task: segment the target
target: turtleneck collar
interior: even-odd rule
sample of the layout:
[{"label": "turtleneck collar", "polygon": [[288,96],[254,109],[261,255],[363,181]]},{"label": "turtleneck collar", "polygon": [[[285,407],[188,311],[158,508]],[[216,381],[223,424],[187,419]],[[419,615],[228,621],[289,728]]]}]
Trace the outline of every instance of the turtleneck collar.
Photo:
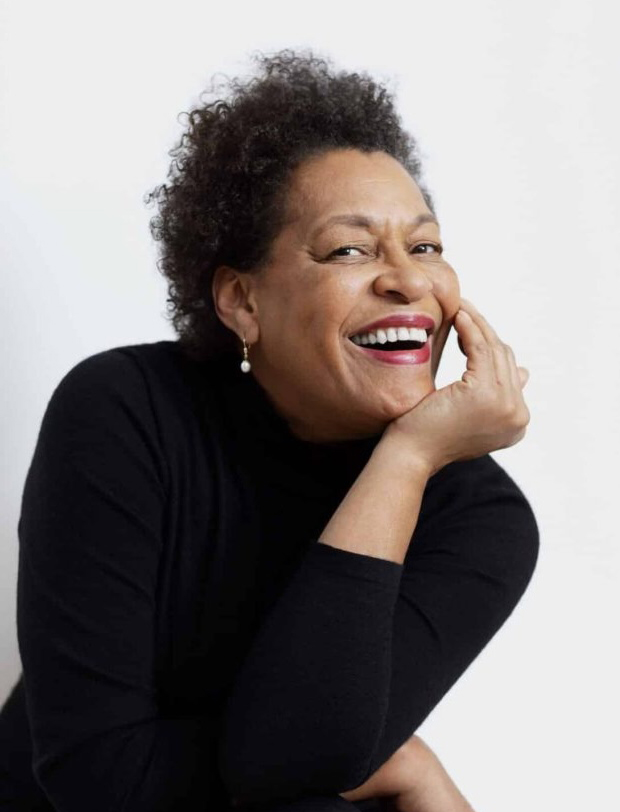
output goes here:
[{"label": "turtleneck collar", "polygon": [[240,371],[237,356],[218,361],[219,370],[217,386],[221,388],[222,399],[238,439],[248,452],[261,461],[267,477],[275,471],[284,489],[303,490],[306,495],[326,495],[351,484],[367,462],[381,435],[365,438],[325,443],[315,442],[301,439],[292,432],[285,419],[277,410],[266,392],[251,372],[245,374]]}]

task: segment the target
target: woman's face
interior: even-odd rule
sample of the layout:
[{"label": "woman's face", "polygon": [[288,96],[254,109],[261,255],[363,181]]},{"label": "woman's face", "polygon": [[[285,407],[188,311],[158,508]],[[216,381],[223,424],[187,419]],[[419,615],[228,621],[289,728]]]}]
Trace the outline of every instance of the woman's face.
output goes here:
[{"label": "woman's face", "polygon": [[[435,389],[435,374],[451,324],[459,308],[460,292],[456,273],[442,256],[439,227],[415,182],[399,162],[382,152],[364,153],[354,150],[335,150],[305,161],[294,173],[288,191],[285,224],[273,244],[267,266],[249,276],[255,305],[255,329],[248,333],[252,371],[296,436],[317,442],[368,436],[378,433],[393,419],[409,410]],[[410,343],[388,351],[395,331],[399,339],[424,338],[420,332],[403,333],[401,328],[427,331],[433,326],[425,348],[412,352]],[[418,325],[413,324],[416,314],[428,320]]]}]

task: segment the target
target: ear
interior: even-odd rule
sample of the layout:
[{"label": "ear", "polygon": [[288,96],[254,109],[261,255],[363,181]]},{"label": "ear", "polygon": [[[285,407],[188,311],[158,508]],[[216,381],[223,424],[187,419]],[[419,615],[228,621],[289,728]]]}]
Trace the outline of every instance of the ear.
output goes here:
[{"label": "ear", "polygon": [[254,292],[254,282],[252,273],[246,272],[242,273],[228,266],[219,266],[214,273],[212,283],[212,295],[216,312],[220,320],[241,339],[244,335],[249,344],[255,344],[259,336],[258,309]]}]

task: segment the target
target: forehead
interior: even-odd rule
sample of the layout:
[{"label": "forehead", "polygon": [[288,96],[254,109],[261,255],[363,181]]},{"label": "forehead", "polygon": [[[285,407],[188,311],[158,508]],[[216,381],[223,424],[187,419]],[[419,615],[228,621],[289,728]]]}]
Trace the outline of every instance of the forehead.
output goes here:
[{"label": "forehead", "polygon": [[359,150],[336,150],[305,160],[294,172],[291,178],[287,195],[287,222],[308,223],[331,213],[359,212],[378,220],[407,218],[430,211],[417,184],[404,167],[395,159],[383,152],[364,153]]}]

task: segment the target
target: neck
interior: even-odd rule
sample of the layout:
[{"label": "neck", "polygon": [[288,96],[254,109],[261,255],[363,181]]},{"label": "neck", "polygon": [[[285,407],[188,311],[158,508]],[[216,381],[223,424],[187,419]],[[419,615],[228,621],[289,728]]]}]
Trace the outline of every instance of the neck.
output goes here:
[{"label": "neck", "polygon": [[381,422],[375,418],[347,415],[346,418],[341,418],[331,409],[327,409],[320,403],[310,403],[289,397],[283,398],[277,393],[270,392],[255,375],[254,380],[277,415],[286,425],[290,433],[296,438],[305,442],[326,445],[336,445],[351,441],[378,438],[384,430],[388,421]]},{"label": "neck", "polygon": [[370,424],[353,428],[350,423],[345,426],[339,426],[334,423],[329,425],[317,425],[316,421],[310,423],[292,418],[288,419],[280,413],[287,423],[289,429],[294,436],[302,441],[326,445],[336,445],[344,442],[374,438],[381,434],[385,428],[385,424]]}]

